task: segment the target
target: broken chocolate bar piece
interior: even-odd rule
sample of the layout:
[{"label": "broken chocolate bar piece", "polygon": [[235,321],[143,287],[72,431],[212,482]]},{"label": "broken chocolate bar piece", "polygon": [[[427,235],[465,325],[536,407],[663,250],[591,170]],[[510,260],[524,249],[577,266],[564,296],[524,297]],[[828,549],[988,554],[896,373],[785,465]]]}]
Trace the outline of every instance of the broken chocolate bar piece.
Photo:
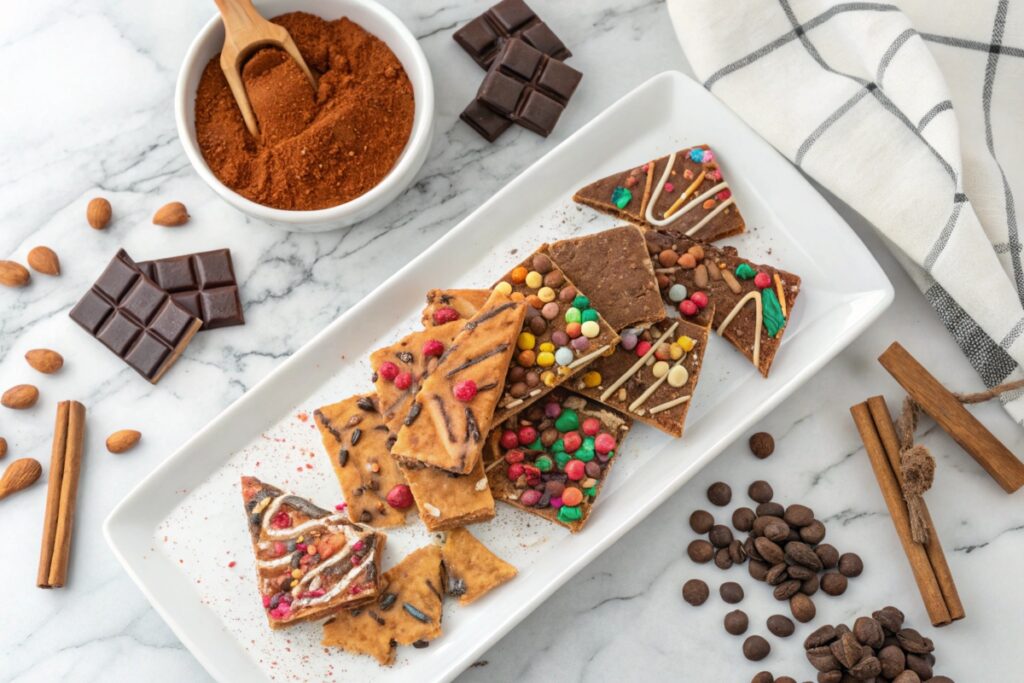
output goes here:
[{"label": "broken chocolate bar piece", "polygon": [[460,604],[465,605],[473,602],[497,587],[509,581],[517,575],[517,568],[497,556],[467,530],[459,527],[447,533],[441,549],[445,576],[445,589],[447,594],[458,598]]},{"label": "broken chocolate bar piece", "polygon": [[203,321],[202,330],[245,324],[244,317],[230,252],[227,248],[142,262],[137,264],[141,271],[171,295],[172,299],[195,317]]},{"label": "broken chocolate bar piece", "polygon": [[532,9],[522,0],[503,0],[469,22],[453,34],[453,39],[483,68],[487,70],[501,46],[511,37],[519,38],[534,48],[557,60],[563,60],[571,56],[570,52],[548,25],[540,19]]},{"label": "broken chocolate bar piece", "polygon": [[139,269],[123,249],[118,251],[99,278],[85,295],[71,310],[70,317],[78,324],[154,385],[178,358],[202,324],[202,320],[192,315]]},{"label": "broken chocolate bar piece", "polygon": [[636,167],[598,180],[578,190],[573,198],[577,202],[648,229],[663,228],[705,241],[713,241],[744,232],[745,226],[729,184],[724,178],[717,158],[706,144],[678,151]]}]

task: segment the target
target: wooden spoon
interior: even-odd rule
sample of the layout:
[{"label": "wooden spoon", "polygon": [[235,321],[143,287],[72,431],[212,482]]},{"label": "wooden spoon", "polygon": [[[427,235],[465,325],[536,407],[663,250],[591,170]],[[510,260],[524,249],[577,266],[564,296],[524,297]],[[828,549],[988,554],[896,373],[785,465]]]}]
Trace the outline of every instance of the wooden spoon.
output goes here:
[{"label": "wooden spoon", "polygon": [[22,458],[11,463],[4,472],[0,484],[0,500],[37,482],[43,470],[39,462],[31,458]]},{"label": "wooden spoon", "polygon": [[225,40],[220,59],[221,67],[248,129],[254,137],[259,137],[258,125],[247,95],[241,75],[241,69],[246,59],[257,49],[267,46],[280,47],[296,62],[311,83],[313,90],[317,90],[316,78],[305,62],[290,35],[284,27],[274,24],[262,17],[249,0],[215,0],[225,26]]}]

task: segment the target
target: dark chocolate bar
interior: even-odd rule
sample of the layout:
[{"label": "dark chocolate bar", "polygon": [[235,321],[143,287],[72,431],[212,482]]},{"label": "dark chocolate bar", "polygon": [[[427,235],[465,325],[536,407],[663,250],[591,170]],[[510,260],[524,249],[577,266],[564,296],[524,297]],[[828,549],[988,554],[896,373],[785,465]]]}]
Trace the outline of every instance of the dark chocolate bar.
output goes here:
[{"label": "dark chocolate bar", "polygon": [[508,40],[493,62],[478,91],[476,101],[509,120],[546,137],[551,133],[582,77],[581,73],[559,61],[551,58],[516,37]]},{"label": "dark chocolate bar", "polygon": [[140,270],[160,287],[171,294],[172,299],[192,315],[203,320],[202,330],[245,324],[244,317],[230,252],[227,248],[190,254],[137,263]]},{"label": "dark chocolate bar", "polygon": [[494,112],[479,101],[474,98],[459,117],[489,142],[493,142],[513,124],[507,117]]},{"label": "dark chocolate bar", "polygon": [[488,69],[502,46],[511,37],[517,37],[536,49],[557,60],[564,60],[572,54],[546,23],[541,20],[523,0],[502,0],[453,34],[454,39],[483,69]]},{"label": "dark chocolate bar", "polygon": [[69,313],[71,318],[152,383],[156,383],[175,361],[203,323],[174,301],[171,296],[143,273],[124,250],[119,250],[97,281]]}]

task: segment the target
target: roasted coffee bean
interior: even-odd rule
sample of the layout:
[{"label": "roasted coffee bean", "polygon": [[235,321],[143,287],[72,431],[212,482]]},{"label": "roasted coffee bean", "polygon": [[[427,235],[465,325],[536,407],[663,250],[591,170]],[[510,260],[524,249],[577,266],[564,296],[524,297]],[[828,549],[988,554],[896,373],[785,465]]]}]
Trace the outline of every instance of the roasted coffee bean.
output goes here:
[{"label": "roasted coffee bean", "polygon": [[819,672],[825,672],[840,671],[841,667],[839,662],[833,654],[829,646],[823,645],[811,648],[806,651],[806,656],[810,664]]},{"label": "roasted coffee bean", "polygon": [[741,542],[736,538],[728,547],[729,555],[734,564],[742,564],[746,559],[746,552]]},{"label": "roasted coffee bean", "polygon": [[795,579],[802,581],[817,575],[815,571],[804,566],[796,564],[797,565],[790,565],[787,571],[789,577]]},{"label": "roasted coffee bean", "polygon": [[812,620],[816,614],[816,609],[812,600],[806,595],[802,593],[797,593],[790,598],[790,607],[793,617],[802,623],[806,623]]},{"label": "roasted coffee bean", "polygon": [[739,603],[744,598],[744,592],[740,584],[733,582],[724,582],[720,587],[719,591],[721,597],[726,603],[733,604]]},{"label": "roasted coffee bean", "polygon": [[723,621],[725,630],[732,635],[740,635],[746,632],[748,627],[748,617],[744,611],[736,609],[726,614]]},{"label": "roasted coffee bean", "polygon": [[729,548],[720,548],[715,552],[714,563],[719,569],[726,570],[732,567],[734,563],[729,552]]},{"label": "roasted coffee bean", "polygon": [[829,646],[833,655],[841,665],[849,669],[853,667],[864,655],[864,649],[856,639],[852,633],[847,632],[834,641]]},{"label": "roasted coffee bean", "polygon": [[787,580],[777,585],[772,593],[775,599],[782,601],[787,600],[800,591],[801,582],[796,580]]},{"label": "roasted coffee bean", "polygon": [[898,645],[890,645],[882,648],[877,655],[881,664],[881,676],[888,679],[895,679],[906,667],[906,658],[904,653]]},{"label": "roasted coffee bean", "polygon": [[847,578],[837,572],[830,572],[822,576],[820,582],[821,589],[828,595],[837,596],[842,594],[846,591],[848,584]]},{"label": "roasted coffee bean", "polygon": [[853,632],[858,641],[864,645],[877,649],[881,648],[885,636],[881,624],[871,617],[862,616],[856,619],[853,628]]},{"label": "roasted coffee bean", "polygon": [[822,568],[821,561],[811,547],[802,541],[789,541],[784,548],[784,553],[786,561],[790,564],[800,565],[819,572]]},{"label": "roasted coffee bean", "polygon": [[749,440],[749,446],[752,453],[759,459],[764,459],[770,456],[774,451],[775,446],[773,437],[768,432],[759,432],[752,435]]},{"label": "roasted coffee bean", "polygon": [[782,676],[775,679],[775,683],[797,683],[795,679],[789,676]]},{"label": "roasted coffee bean", "polygon": [[825,673],[819,673],[817,677],[818,683],[842,683],[847,680],[841,670],[836,670]]},{"label": "roasted coffee bean", "polygon": [[798,542],[802,542],[799,533],[799,529],[795,527],[790,527],[789,532],[787,535],[785,542],[795,541]]},{"label": "roasted coffee bean", "polygon": [[934,646],[931,640],[922,636],[916,629],[904,628],[899,631],[896,636],[900,646],[908,654],[925,654],[934,651]]},{"label": "roasted coffee bean", "polygon": [[905,617],[903,613],[897,608],[892,606],[887,606],[879,610],[872,613],[872,617],[880,624],[887,635],[894,635],[899,632],[903,625]]},{"label": "roasted coffee bean", "polygon": [[852,633],[850,628],[844,624],[841,624],[835,627],[836,637],[838,638],[847,633]]},{"label": "roasted coffee bean", "polygon": [[757,503],[767,503],[771,501],[773,497],[773,488],[767,481],[761,480],[757,480],[750,484],[748,488],[748,496]]},{"label": "roasted coffee bean", "polygon": [[754,541],[755,541],[755,537],[751,534],[744,542],[744,549],[746,552],[748,558],[763,562],[764,560],[757,551]]},{"label": "roasted coffee bean", "polygon": [[767,671],[760,671],[751,679],[751,683],[775,683],[775,679],[771,673]]},{"label": "roasted coffee bean", "polygon": [[733,527],[739,531],[744,532],[749,532],[753,527],[754,522],[756,518],[756,514],[750,507],[740,507],[733,512],[732,519]]},{"label": "roasted coffee bean", "polygon": [[930,679],[930,683],[954,683],[954,681],[948,677],[939,675],[941,676],[935,676]]},{"label": "roasted coffee bean", "polygon": [[830,644],[837,637],[835,628],[831,625],[826,625],[817,629],[807,636],[803,643],[803,647],[808,650],[817,647]]},{"label": "roasted coffee bean", "polygon": [[784,523],[774,523],[768,525],[764,530],[763,536],[768,539],[776,543],[784,543],[790,536],[790,527]]},{"label": "roasted coffee bean", "polygon": [[732,494],[731,489],[725,482],[715,482],[708,488],[707,493],[708,500],[713,504],[717,506],[724,506],[730,503]]},{"label": "roasted coffee bean", "polygon": [[754,510],[759,517],[764,516],[773,516],[782,519],[786,509],[780,504],[775,502],[759,503]]},{"label": "roasted coffee bean", "polygon": [[778,585],[787,580],[788,580],[788,566],[783,561],[770,567],[766,575],[765,580],[769,585]]},{"label": "roasted coffee bean", "polygon": [[[891,679],[893,683],[921,683],[921,678],[913,671],[908,669],[901,672],[895,677]],[[930,681],[936,681],[939,679],[932,677]]]},{"label": "roasted coffee bean", "polygon": [[801,582],[800,592],[808,596],[814,595],[819,590],[820,582],[818,575],[816,574]]},{"label": "roasted coffee bean", "polygon": [[704,534],[708,533],[714,524],[714,517],[707,511],[699,509],[693,512],[689,519],[689,524],[693,531],[700,534]]},{"label": "roasted coffee bean", "polygon": [[822,542],[826,535],[826,528],[824,524],[815,518],[810,524],[799,529],[799,533],[801,540],[811,545],[815,545]]},{"label": "roasted coffee bean", "polygon": [[759,511],[752,527],[751,534],[756,537],[763,536],[767,527],[774,524],[788,526],[781,518],[771,515],[762,515]]},{"label": "roasted coffee bean", "polygon": [[748,660],[755,661],[759,661],[765,658],[770,652],[771,648],[767,640],[758,635],[748,637],[744,642],[742,649],[744,655]]},{"label": "roasted coffee bean", "polygon": [[683,599],[691,605],[698,606],[704,603],[709,596],[710,592],[706,583],[699,579],[689,579],[683,586],[682,591]]},{"label": "roasted coffee bean", "polygon": [[808,525],[815,519],[813,511],[808,507],[801,504],[791,504],[786,508],[783,516],[784,520],[792,526],[799,527],[803,527]]},{"label": "roasted coffee bean", "polygon": [[774,542],[764,537],[755,538],[755,546],[759,554],[767,562],[773,565],[784,562],[784,551]]},{"label": "roasted coffee bean", "polygon": [[849,671],[850,675],[859,681],[872,680],[880,674],[881,668],[879,660],[870,653],[860,659]]},{"label": "roasted coffee bean", "polygon": [[730,529],[726,525],[717,524],[712,527],[708,534],[708,538],[713,545],[718,548],[723,548],[728,546],[733,540],[733,535]]},{"label": "roasted coffee bean", "polygon": [[795,630],[795,626],[792,620],[780,614],[776,614],[769,617],[766,622],[768,630],[774,635],[781,637],[787,637],[793,634]]},{"label": "roasted coffee bean", "polygon": [[823,568],[829,569],[834,568],[838,565],[839,553],[835,547],[827,543],[823,543],[815,547],[815,551],[822,563]]},{"label": "roasted coffee bean", "polygon": [[845,576],[851,578],[859,576],[863,570],[863,563],[860,557],[854,553],[844,553],[839,557],[838,564],[839,572]]},{"label": "roasted coffee bean", "polygon": [[761,561],[755,559],[751,559],[748,563],[748,572],[751,577],[759,581],[765,581],[769,570],[769,568],[767,564]]},{"label": "roasted coffee bean", "polygon": [[714,548],[711,543],[703,539],[698,539],[691,542],[688,546],[687,553],[691,560],[697,563],[707,563],[714,557]]},{"label": "roasted coffee bean", "polygon": [[923,680],[930,680],[933,676],[933,666],[923,657],[916,654],[906,654],[906,667],[918,675]]}]

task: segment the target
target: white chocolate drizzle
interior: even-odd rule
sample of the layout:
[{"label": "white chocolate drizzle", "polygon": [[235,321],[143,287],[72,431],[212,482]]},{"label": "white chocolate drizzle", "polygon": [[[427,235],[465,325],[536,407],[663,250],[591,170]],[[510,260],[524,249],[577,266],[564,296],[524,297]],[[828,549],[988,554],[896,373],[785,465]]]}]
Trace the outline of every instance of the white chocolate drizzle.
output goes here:
[{"label": "white chocolate drizzle", "polygon": [[648,412],[653,415],[672,408],[687,402],[691,399],[692,395],[688,395],[679,397],[653,407]]},{"label": "white chocolate drizzle", "polygon": [[605,401],[620,387],[638,370],[651,358],[660,344],[673,334],[678,325],[678,321],[672,323],[668,330],[661,335],[656,342],[651,345],[650,349],[623,374],[602,393],[601,400]]},{"label": "white chocolate drizzle", "polygon": [[[721,191],[729,188],[728,182],[723,181],[701,194],[694,197],[677,211],[671,213],[659,220],[654,217],[653,208],[660,197],[663,188],[669,177],[676,160],[677,153],[673,152],[669,157],[666,167],[648,203],[644,216],[647,222],[657,227],[663,227],[677,220],[697,205]],[[728,199],[721,202],[700,221],[685,232],[686,236],[692,236],[716,216],[734,203],[734,199],[731,195]]]},{"label": "white chocolate drizzle", "polygon": [[573,361],[568,367],[572,370],[588,363],[595,358],[601,355],[611,347],[606,344],[598,349]]},{"label": "white chocolate drizzle", "polygon": [[[634,412],[647,401],[654,392],[667,380],[672,368],[670,368],[665,374],[658,378],[632,403],[628,407],[629,410]],[[671,366],[673,368],[677,366],[681,366],[687,357],[687,355],[684,351],[684,355]],[[651,409],[651,413],[654,414],[654,409]]]},{"label": "white chocolate drizzle", "polygon": [[761,296],[759,291],[755,290],[747,293],[744,297],[740,299],[717,329],[717,333],[721,336],[727,327],[733,320],[745,304],[750,300],[754,300],[755,304],[756,317],[755,322],[755,338],[753,347],[752,358],[754,366],[760,368],[760,353],[761,331],[763,324],[763,314]]}]

